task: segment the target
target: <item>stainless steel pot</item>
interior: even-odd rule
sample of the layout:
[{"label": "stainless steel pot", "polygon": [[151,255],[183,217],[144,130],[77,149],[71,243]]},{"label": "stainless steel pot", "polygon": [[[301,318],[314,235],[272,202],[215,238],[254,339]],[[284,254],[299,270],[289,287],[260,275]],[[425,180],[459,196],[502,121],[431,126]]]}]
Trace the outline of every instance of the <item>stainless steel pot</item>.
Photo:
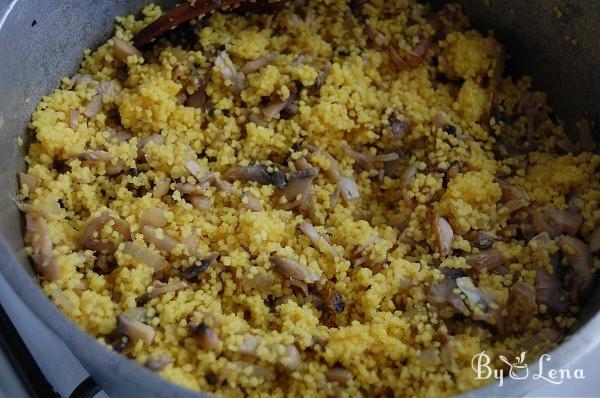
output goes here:
[{"label": "stainless steel pot", "polygon": [[[202,396],[172,384],[117,354],[107,351],[90,336],[83,332],[52,305],[38,287],[23,249],[21,217],[11,197],[17,192],[16,173],[23,168],[23,151],[16,146],[17,138],[22,137],[27,142],[28,134],[26,130],[31,114],[40,97],[54,89],[62,76],[73,74],[80,62],[83,49],[96,47],[110,37],[115,16],[136,13],[147,0],[114,1],[72,0],[0,0],[0,170],[0,234],[0,270],[23,301],[47,327],[63,340],[95,380],[110,396],[183,397]],[[534,76],[536,87],[546,91],[553,106],[570,126],[586,112],[600,115],[600,40],[595,24],[600,20],[600,1],[538,0],[533,1],[507,0],[492,0],[489,6],[482,0],[460,0],[478,29],[493,29],[501,40],[508,45],[513,60],[509,64],[509,72],[513,74],[527,73]],[[550,354],[570,364],[585,356],[600,342],[600,288],[588,303],[573,334]],[[524,381],[508,380],[502,388],[491,386],[467,394],[467,396],[522,396],[536,386],[530,378]],[[554,11],[557,5],[565,14],[558,19]],[[577,40],[576,46],[566,40],[566,36]],[[173,1],[155,1],[171,7]],[[531,365],[529,371],[535,373],[538,365]]]}]

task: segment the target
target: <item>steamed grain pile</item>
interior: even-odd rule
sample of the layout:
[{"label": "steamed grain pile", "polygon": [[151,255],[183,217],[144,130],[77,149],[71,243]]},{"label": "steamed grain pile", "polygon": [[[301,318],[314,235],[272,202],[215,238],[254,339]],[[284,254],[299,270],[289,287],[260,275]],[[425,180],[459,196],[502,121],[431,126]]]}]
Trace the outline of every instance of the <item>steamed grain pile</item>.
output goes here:
[{"label": "steamed grain pile", "polygon": [[30,122],[36,136],[28,149],[26,174],[21,174],[20,200],[27,215],[26,243],[47,294],[74,321],[101,342],[183,386],[225,396],[262,395],[282,396],[437,396],[473,388],[484,381],[474,379],[470,358],[481,351],[512,358],[525,349],[531,357],[559,343],[591,288],[600,240],[598,156],[590,151],[588,121],[579,123],[583,139],[577,144],[567,138],[560,121],[552,115],[543,93],[532,91],[530,78],[511,79],[503,74],[505,51],[493,37],[471,30],[459,8],[450,4],[437,11],[411,1],[371,1],[349,9],[345,1],[290,2],[276,15],[213,14],[169,34],[142,52],[129,44],[134,34],[161,14],[158,6],[146,6],[141,19],[117,17],[116,36],[94,51],[86,51],[79,73],[41,101]]}]

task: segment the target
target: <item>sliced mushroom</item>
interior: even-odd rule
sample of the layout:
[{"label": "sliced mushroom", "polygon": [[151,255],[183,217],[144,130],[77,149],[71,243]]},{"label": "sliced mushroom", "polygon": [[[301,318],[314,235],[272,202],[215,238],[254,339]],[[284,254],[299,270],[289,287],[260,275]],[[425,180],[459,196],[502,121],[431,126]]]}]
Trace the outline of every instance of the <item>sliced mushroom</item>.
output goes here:
[{"label": "sliced mushroom", "polygon": [[131,241],[131,232],[128,224],[124,221],[112,215],[107,211],[105,211],[88,223],[81,235],[79,239],[79,245],[82,250],[90,250],[112,254],[116,249],[115,244],[109,241],[101,241],[99,234],[102,228],[110,222],[113,222],[113,228],[120,233],[124,241]]},{"label": "sliced mushroom", "polygon": [[351,204],[356,202],[360,198],[360,194],[356,182],[352,178],[345,176],[340,176],[338,181],[338,185],[340,193],[343,199],[346,204]]},{"label": "sliced mushroom", "polygon": [[337,257],[337,253],[330,243],[316,231],[313,225],[308,222],[303,222],[298,225],[298,229],[307,237],[308,237],[314,247],[318,250],[323,253],[329,253],[333,257]]},{"label": "sliced mushroom", "polygon": [[142,295],[138,301],[138,305],[145,303],[156,297],[163,295],[170,292],[176,292],[180,290],[183,290],[189,287],[188,283],[181,281],[167,284],[159,281],[153,281],[151,287],[150,291]]},{"label": "sliced mushroom", "polygon": [[458,288],[466,297],[469,307],[473,313],[472,313],[471,317],[476,320],[481,320],[496,327],[501,334],[504,334],[504,319],[500,310],[493,297],[490,293],[483,289],[475,287],[471,278],[469,277],[461,277],[456,279],[456,283]]},{"label": "sliced mushroom", "polygon": [[204,109],[207,100],[207,96],[202,86],[195,91],[195,92],[188,96],[187,97],[185,101],[185,106],[190,107],[202,109]]},{"label": "sliced mushroom", "polygon": [[438,251],[442,256],[446,256],[452,253],[452,249],[451,247],[454,235],[453,231],[451,226],[445,218],[435,215],[433,221],[433,227],[437,243],[437,247]]},{"label": "sliced mushroom", "polygon": [[354,376],[351,372],[344,368],[340,367],[334,367],[326,371],[325,376],[327,380],[331,382],[335,382],[342,386],[345,386],[353,380]]},{"label": "sliced mushroom", "polygon": [[31,247],[32,252],[31,257],[34,263],[35,269],[42,279],[52,281],[60,279],[61,275],[61,271],[53,251],[53,244],[49,228],[45,220],[41,214],[34,212],[26,213],[26,231],[24,239],[25,243]]},{"label": "sliced mushroom", "polygon": [[375,169],[375,163],[383,163],[393,161],[399,159],[398,153],[392,152],[387,154],[379,155],[373,155],[369,153],[363,153],[355,151],[348,146],[344,146],[344,152],[353,159],[361,165],[364,169]]},{"label": "sliced mushroom", "polygon": [[230,90],[235,94],[238,95],[244,90],[246,86],[245,77],[243,73],[237,71],[227,52],[228,51],[221,51],[215,59],[214,63],[215,67],[219,70],[224,80],[231,82]]},{"label": "sliced mushroom", "polygon": [[36,177],[29,174],[24,173],[20,172],[22,173],[19,173],[19,182],[20,186],[26,186],[30,192],[36,189],[40,184],[40,179]]},{"label": "sliced mushroom", "polygon": [[544,269],[542,267],[536,271],[535,283],[536,293],[536,302],[539,306],[543,305],[551,312],[555,314],[561,314],[567,311],[569,305],[568,300],[567,293],[563,290],[559,279],[555,273],[551,274]]},{"label": "sliced mushroom", "polygon": [[196,210],[201,211],[207,211],[211,209],[212,205],[211,199],[207,197],[202,195],[190,195],[188,198],[189,201]]},{"label": "sliced mushroom", "polygon": [[158,228],[153,227],[145,224],[142,228],[142,233],[146,241],[153,244],[160,250],[166,253],[172,252],[175,247],[180,243],[179,241]]},{"label": "sliced mushroom", "polygon": [[165,268],[169,265],[165,258],[152,250],[148,248],[144,248],[133,242],[125,242],[123,253],[130,256],[134,260],[147,266],[154,269],[155,271],[159,271]]},{"label": "sliced mushroom", "polygon": [[155,356],[148,358],[144,364],[145,367],[155,372],[158,372],[164,369],[168,365],[173,362],[173,358],[168,355],[164,354],[164,355]]},{"label": "sliced mushroom", "polygon": [[272,52],[267,55],[251,61],[246,62],[239,71],[246,75],[253,73],[259,70],[263,67],[271,63],[276,60],[277,54],[274,52]]},{"label": "sliced mushroom", "polygon": [[247,210],[258,212],[263,211],[263,207],[261,202],[252,192],[248,191],[247,191],[242,194],[241,201],[244,206]]},{"label": "sliced mushroom", "polygon": [[296,200],[298,196],[302,196],[304,199],[309,193],[310,187],[314,178],[318,175],[319,169],[311,167],[303,170],[297,171],[292,172],[287,186],[282,193],[289,202]]},{"label": "sliced mushroom", "polygon": [[579,231],[583,223],[583,217],[579,209],[571,209],[564,211],[553,209],[549,209],[546,213],[549,220],[562,231],[566,232],[568,235],[575,236]]},{"label": "sliced mushroom", "polygon": [[467,315],[469,314],[469,310],[461,298],[453,290],[457,289],[456,278],[446,278],[441,282],[431,285],[428,291],[427,298],[428,302],[433,306],[437,308],[442,318],[449,318],[456,313]]},{"label": "sliced mushroom", "polygon": [[153,189],[153,197],[157,198],[159,199],[163,197],[168,193],[170,189],[170,185],[171,181],[168,179],[158,179],[156,180],[155,181],[155,185]]},{"label": "sliced mushroom", "polygon": [[161,208],[154,206],[142,210],[139,219],[140,223],[144,225],[148,225],[154,227],[161,227],[165,225],[168,221],[166,217],[167,211]]},{"label": "sliced mushroom", "polygon": [[470,254],[466,256],[466,261],[474,270],[478,272],[484,269],[492,271],[501,266],[505,264],[505,259],[502,253],[498,250],[493,248],[482,252]]},{"label": "sliced mushroom", "polygon": [[119,61],[126,62],[129,56],[141,56],[141,52],[134,46],[130,43],[120,39],[114,38],[113,41],[113,48],[115,56]]},{"label": "sliced mushroom", "polygon": [[254,181],[263,184],[271,184],[278,188],[284,188],[287,184],[285,173],[282,172],[277,166],[271,165],[266,165],[256,164],[258,165],[242,166],[236,166],[232,167],[225,173],[224,178],[228,180],[234,180],[234,179],[246,181]]},{"label": "sliced mushroom", "polygon": [[262,113],[265,118],[270,119],[274,118],[292,104],[295,100],[299,98],[300,92],[299,86],[296,82],[292,82],[287,85],[290,94],[286,99],[282,99],[277,93],[273,95],[271,99],[267,105],[262,109]]},{"label": "sliced mushroom", "polygon": [[144,345],[148,346],[152,344],[155,335],[155,331],[151,326],[144,323],[139,319],[139,314],[146,311],[142,308],[133,308],[134,312],[130,310],[123,313],[117,317],[118,323],[117,327],[119,332],[127,336],[134,341],[140,340],[144,342]]},{"label": "sliced mushroom", "polygon": [[571,298],[571,302],[582,302],[589,294],[594,283],[593,264],[593,259],[587,245],[580,240],[563,234],[558,241],[566,257],[571,269],[567,279],[569,285]]},{"label": "sliced mushroom", "polygon": [[312,283],[317,281],[320,279],[318,275],[308,269],[297,261],[287,257],[281,256],[275,253],[271,253],[270,259],[278,273],[284,276],[308,283]]},{"label": "sliced mushroom", "polygon": [[527,325],[537,312],[538,309],[536,301],[536,289],[532,286],[520,280],[511,285],[508,302],[508,316],[507,320],[514,331],[524,331]]}]

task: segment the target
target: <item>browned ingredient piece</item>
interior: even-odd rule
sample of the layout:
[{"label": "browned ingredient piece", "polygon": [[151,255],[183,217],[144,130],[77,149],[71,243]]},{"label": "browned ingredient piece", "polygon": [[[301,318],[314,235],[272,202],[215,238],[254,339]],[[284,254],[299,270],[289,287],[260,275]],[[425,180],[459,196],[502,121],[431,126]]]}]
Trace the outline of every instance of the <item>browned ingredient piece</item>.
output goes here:
[{"label": "browned ingredient piece", "polygon": [[30,192],[36,189],[40,184],[40,180],[36,177],[26,173],[19,173],[19,182],[20,186],[26,186],[29,190]]},{"label": "browned ingredient piece", "polygon": [[300,86],[296,82],[292,82],[287,86],[290,94],[286,99],[282,99],[278,94],[274,94],[270,101],[262,110],[262,112],[265,118],[270,119],[274,118],[278,115],[285,109],[292,104],[295,100],[299,98],[300,92]]},{"label": "browned ingredient piece", "polygon": [[113,41],[113,48],[115,56],[117,59],[123,62],[126,62],[128,57],[133,56],[141,56],[141,52],[135,47],[130,43],[126,41],[120,39],[114,38]]},{"label": "browned ingredient piece", "polygon": [[571,302],[581,302],[586,299],[589,294],[594,283],[593,261],[589,248],[580,240],[563,234],[558,241],[564,253],[571,268],[567,280],[570,290]]},{"label": "browned ingredient piece", "polygon": [[271,184],[278,188],[284,188],[287,184],[286,175],[279,168],[273,165],[265,165],[257,164],[259,165],[241,166],[236,166],[232,167],[225,173],[224,178],[230,180],[254,181],[263,184]]},{"label": "browned ingredient piece", "polygon": [[366,26],[365,27],[365,34],[370,38],[368,39],[372,40],[376,47],[380,48],[384,46],[385,44],[385,37],[383,34],[372,27],[368,25]]},{"label": "browned ingredient piece", "polygon": [[152,288],[150,291],[141,296],[138,301],[138,305],[140,305],[147,302],[153,298],[163,295],[170,292],[176,292],[188,288],[189,286],[186,282],[182,281],[167,284],[159,281],[153,281],[151,286]]},{"label": "browned ingredient piece", "polygon": [[149,369],[155,372],[158,372],[162,370],[168,365],[173,362],[172,358],[168,355],[158,355],[160,356],[155,356],[150,358],[145,362],[144,366]]},{"label": "browned ingredient piece", "polygon": [[457,289],[456,278],[445,278],[442,282],[433,284],[429,288],[427,296],[427,301],[433,306],[437,308],[439,313],[442,318],[449,318],[457,313],[465,315],[468,315],[469,311],[462,299],[453,290]]},{"label": "browned ingredient piece", "polygon": [[437,249],[440,255],[444,256],[448,255],[452,253],[451,245],[453,240],[454,234],[452,228],[446,219],[437,215],[435,215],[433,219],[433,228],[437,243]]},{"label": "browned ingredient piece", "polygon": [[546,212],[546,214],[549,220],[557,227],[562,231],[566,232],[568,235],[575,236],[579,231],[583,223],[583,217],[578,209],[571,209],[564,211],[553,209],[551,209]]},{"label": "browned ingredient piece", "polygon": [[114,253],[116,247],[114,243],[109,241],[102,241],[100,238],[100,232],[104,226],[111,222],[113,223],[113,229],[120,233],[124,241],[131,241],[131,233],[129,225],[124,221],[112,215],[107,211],[105,211],[88,223],[81,235],[79,239],[79,246],[84,250],[92,250],[98,252],[102,252],[110,254]]},{"label": "browned ingredient piece", "polygon": [[88,103],[83,113],[85,117],[90,118],[95,116],[102,111],[103,107],[104,99],[108,97],[112,98],[116,97],[118,91],[122,90],[122,83],[116,79],[112,79],[114,80],[100,82],[96,89],[97,93]]},{"label": "browned ingredient piece", "polygon": [[390,132],[395,139],[402,139],[406,134],[410,132],[412,125],[411,120],[403,117],[397,117],[396,115],[392,115],[389,120],[390,128]]},{"label": "browned ingredient piece", "polygon": [[538,305],[544,305],[551,312],[555,314],[561,314],[568,310],[567,293],[562,289],[560,281],[556,275],[557,274],[551,274],[544,269],[539,268],[536,272],[535,282],[536,294],[536,301]]},{"label": "browned ingredient piece", "polygon": [[53,244],[49,228],[43,216],[35,212],[26,213],[26,231],[24,239],[25,243],[31,247],[32,253],[30,255],[34,263],[35,269],[42,279],[53,281],[61,278],[61,271],[53,252]]},{"label": "browned ingredient piece", "polygon": [[309,283],[315,282],[319,280],[318,275],[308,269],[297,261],[287,257],[281,256],[273,252],[270,257],[270,258],[277,272],[286,277]]},{"label": "browned ingredient piece", "polygon": [[325,376],[327,380],[331,382],[335,382],[343,386],[345,386],[354,379],[354,375],[349,371],[341,367],[334,367],[326,371]]},{"label": "browned ingredient piece", "polygon": [[215,350],[219,345],[219,340],[215,332],[206,323],[202,322],[198,324],[191,323],[190,327],[193,334],[197,339],[200,346],[205,350]]},{"label": "browned ingredient piece", "polygon": [[145,346],[149,346],[153,342],[155,334],[155,330],[149,325],[142,322],[146,309],[137,307],[123,313],[117,317],[118,323],[117,330],[123,335],[128,336],[131,340],[136,341],[140,340],[143,341]]},{"label": "browned ingredient piece", "polygon": [[518,281],[511,286],[508,302],[508,317],[507,321],[514,331],[520,331],[524,330],[529,322],[537,312],[536,295],[536,291],[534,287],[522,281]]},{"label": "browned ingredient piece", "polygon": [[593,232],[590,238],[589,243],[590,251],[593,253],[600,251],[600,226],[593,231]]},{"label": "browned ingredient piece", "polygon": [[139,220],[141,224],[150,226],[155,227],[160,227],[164,226],[167,222],[166,214],[168,213],[164,209],[157,207],[153,206],[145,209],[141,212]]},{"label": "browned ingredient piece", "polygon": [[286,188],[282,193],[289,203],[295,200],[300,196],[304,198],[308,196],[313,179],[317,176],[319,169],[317,168],[308,168],[306,169],[292,172]]},{"label": "browned ingredient piece", "polygon": [[134,260],[146,265],[152,268],[157,271],[161,270],[169,265],[164,257],[147,248],[144,248],[133,242],[125,242],[123,253],[131,256]]},{"label": "browned ingredient piece", "polygon": [[466,260],[469,265],[477,272],[487,269],[488,271],[492,271],[501,266],[504,265],[505,260],[504,257],[500,251],[493,248],[482,252],[470,254],[466,256]]},{"label": "browned ingredient piece", "polygon": [[186,106],[195,108],[204,109],[205,103],[206,105],[207,98],[206,94],[203,88],[200,88],[186,98],[185,105]]},{"label": "browned ingredient piece", "polygon": [[502,196],[501,200],[506,203],[513,200],[524,199],[524,192],[519,188],[502,180],[496,180],[500,186],[502,190]]},{"label": "browned ingredient piece", "polygon": [[159,233],[159,229],[148,225],[144,225],[142,228],[142,232],[145,240],[149,243],[153,244],[160,250],[166,253],[170,253],[180,242],[174,238],[163,231]]},{"label": "browned ingredient piece", "polygon": [[202,184],[180,183],[176,183],[175,186],[175,190],[179,191],[184,194],[195,195],[201,195],[205,192],[207,188],[207,184]]}]

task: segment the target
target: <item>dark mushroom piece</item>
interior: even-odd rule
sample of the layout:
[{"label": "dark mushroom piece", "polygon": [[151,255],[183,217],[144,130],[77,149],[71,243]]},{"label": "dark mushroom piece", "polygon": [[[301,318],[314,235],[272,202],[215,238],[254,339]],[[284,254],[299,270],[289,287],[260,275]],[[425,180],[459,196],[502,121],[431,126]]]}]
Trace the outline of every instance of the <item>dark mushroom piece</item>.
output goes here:
[{"label": "dark mushroom piece", "polygon": [[331,382],[335,382],[342,386],[346,386],[350,382],[353,380],[354,376],[351,372],[344,368],[337,366],[326,371],[325,376],[327,380]]},{"label": "dark mushroom piece", "polygon": [[410,132],[412,125],[410,119],[399,117],[401,116],[392,115],[389,119],[389,123],[390,127],[389,128],[391,134],[394,139],[400,139],[405,138],[406,134]]},{"label": "dark mushroom piece", "polygon": [[309,191],[313,180],[319,173],[319,169],[311,167],[303,170],[297,171],[292,172],[286,188],[283,190],[282,194],[287,200],[289,202],[296,200],[298,196],[302,196],[304,198],[309,195]]},{"label": "dark mushroom piece", "polygon": [[205,272],[212,263],[218,256],[218,253],[211,253],[210,255],[203,259],[195,262],[193,265],[185,269],[181,272],[181,276],[186,280],[191,281],[197,280],[200,275]]},{"label": "dark mushroom piece", "polygon": [[256,164],[258,165],[242,166],[236,166],[232,167],[225,173],[224,178],[228,180],[233,180],[254,181],[263,184],[271,184],[278,188],[285,188],[287,184],[285,173],[280,170],[276,165],[268,165]]},{"label": "dark mushroom piece", "polygon": [[190,328],[192,332],[192,334],[196,337],[199,344],[203,349],[208,351],[217,349],[219,345],[219,340],[216,334],[211,327],[210,327],[204,322],[200,322],[199,324],[193,323],[190,324]]},{"label": "dark mushroom piece", "polygon": [[479,249],[482,250],[486,250],[492,247],[492,246],[494,242],[494,238],[485,232],[479,231],[476,238],[475,242],[475,246]]},{"label": "dark mushroom piece", "polygon": [[61,270],[56,260],[53,250],[53,244],[49,228],[45,220],[41,214],[34,212],[26,213],[26,231],[24,239],[25,243],[31,247],[32,251],[31,257],[35,267],[36,272],[40,275],[42,279],[52,281],[60,279],[61,275]]},{"label": "dark mushroom piece", "polygon": [[150,291],[142,295],[138,301],[138,306],[146,303],[152,299],[160,296],[170,292],[176,292],[180,290],[183,290],[189,287],[188,283],[181,281],[167,284],[159,281],[153,281],[151,286],[152,288]]}]

